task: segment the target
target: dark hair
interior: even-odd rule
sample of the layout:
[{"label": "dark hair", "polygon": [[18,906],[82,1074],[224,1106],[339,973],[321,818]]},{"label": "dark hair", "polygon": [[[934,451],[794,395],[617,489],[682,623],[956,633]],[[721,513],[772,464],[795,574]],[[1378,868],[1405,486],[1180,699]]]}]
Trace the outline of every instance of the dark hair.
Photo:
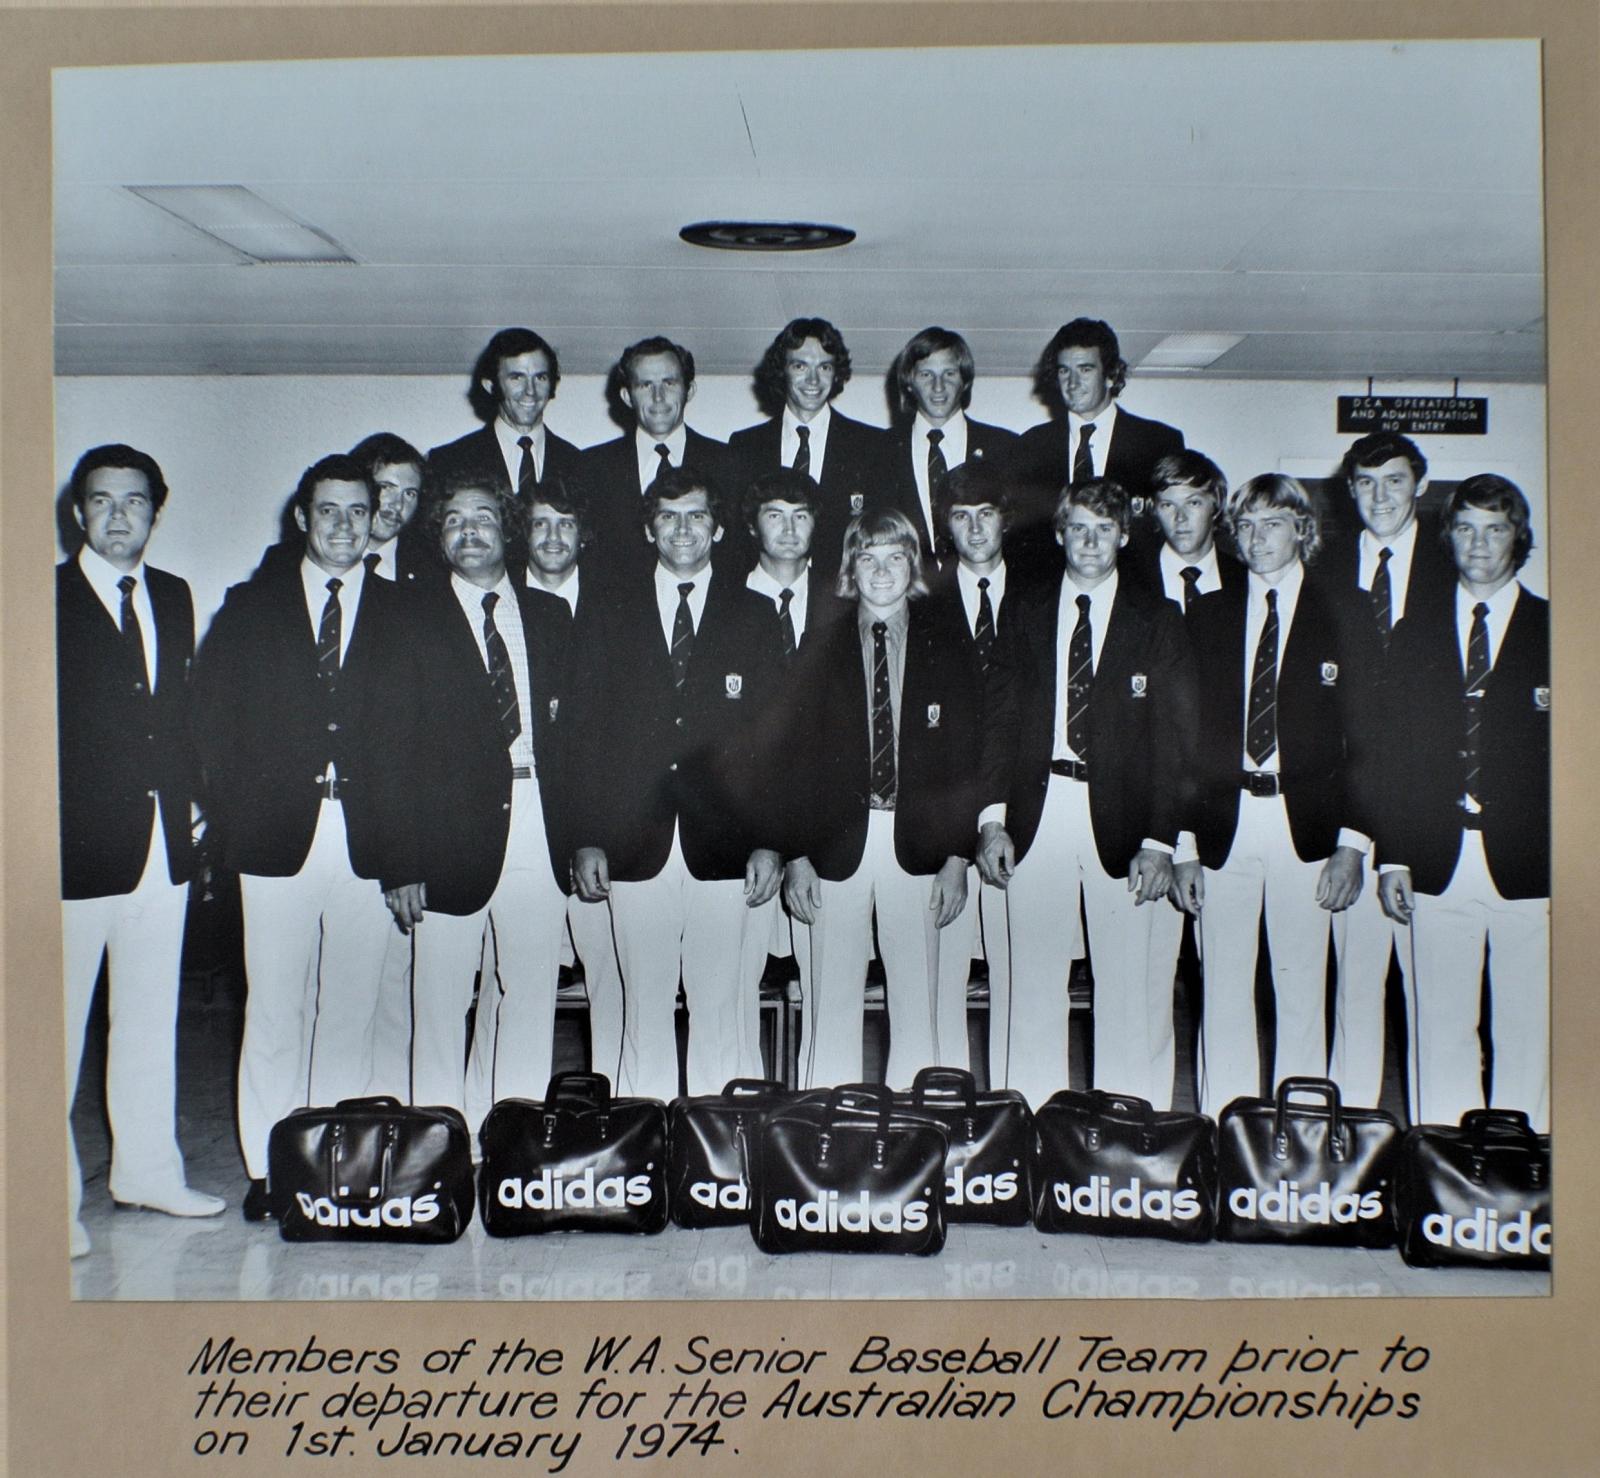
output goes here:
[{"label": "dark hair", "polygon": [[1187,448],[1160,458],[1152,469],[1149,502],[1152,506],[1160,493],[1168,488],[1181,485],[1189,486],[1211,497],[1215,508],[1220,509],[1228,491],[1226,479],[1220,468],[1210,459],[1198,451]]},{"label": "dark hair", "polygon": [[1113,479],[1101,477],[1088,479],[1064,488],[1058,498],[1052,520],[1052,526],[1058,535],[1064,531],[1071,509],[1080,506],[1096,516],[1114,518],[1124,536],[1129,532],[1132,518],[1129,493]]},{"label": "dark hair", "polygon": [[[498,382],[499,367],[502,361],[533,352],[542,352],[548,359],[552,399],[560,378],[559,361],[555,350],[539,333],[524,327],[508,327],[495,332],[474,363],[468,397],[473,409],[484,422],[492,422],[498,414],[500,397]],[[491,389],[484,389],[484,381],[488,382]]]},{"label": "dark hair", "polygon": [[834,378],[829,400],[840,394],[851,375],[851,358],[842,336],[834,325],[822,318],[795,318],[785,326],[768,346],[754,372],[757,401],[768,415],[780,415],[786,400],[787,386],[786,369],[788,356],[809,339],[815,339],[834,363]]},{"label": "dark hair", "polygon": [[346,453],[338,453],[323,457],[304,471],[295,490],[293,505],[304,515],[308,514],[313,493],[320,483],[331,481],[358,483],[367,490],[369,512],[376,507],[377,495],[371,471],[365,463]]},{"label": "dark hair", "polygon": [[1111,397],[1116,398],[1125,386],[1128,366],[1122,357],[1116,334],[1105,321],[1079,317],[1061,326],[1052,337],[1042,352],[1034,370],[1034,388],[1036,396],[1047,405],[1056,406],[1065,405],[1058,378],[1058,357],[1066,348],[1092,348],[1099,352],[1101,368],[1106,376]]},{"label": "dark hair", "polygon": [[663,501],[673,501],[697,492],[705,493],[708,506],[718,527],[722,528],[726,526],[720,497],[713,482],[694,467],[686,464],[677,468],[668,467],[661,470],[646,489],[642,500],[643,526],[647,530],[651,527]]},{"label": "dark hair", "polygon": [[149,454],[125,444],[116,443],[97,446],[84,453],[74,466],[70,479],[70,496],[75,507],[82,513],[89,474],[106,467],[139,471],[146,479],[154,512],[159,513],[168,495],[168,489],[159,465]]},{"label": "dark hair", "polygon": [[743,497],[741,510],[747,525],[754,533],[760,509],[769,502],[782,502],[806,508],[815,518],[820,511],[821,491],[816,481],[808,474],[789,468],[778,468],[758,476],[747,488]]},{"label": "dark hair", "polygon": [[1229,495],[1223,511],[1223,525],[1237,549],[1236,519],[1242,514],[1254,509],[1291,511],[1295,516],[1297,545],[1301,561],[1309,565],[1321,550],[1322,542],[1319,517],[1309,494],[1295,478],[1282,473],[1264,473],[1247,480]]},{"label": "dark hair", "polygon": [[515,542],[525,542],[523,509],[515,495],[503,489],[487,474],[464,470],[446,475],[441,482],[430,484],[425,505],[416,521],[420,525],[428,545],[441,563],[447,564],[441,547],[442,525],[446,508],[455,496],[470,490],[486,494],[495,499],[503,544],[508,548]]},{"label": "dark hair", "polygon": [[1358,468],[1376,468],[1402,456],[1410,465],[1415,482],[1420,486],[1426,477],[1428,464],[1423,454],[1410,438],[1395,432],[1379,431],[1360,438],[1349,447],[1341,460],[1340,474],[1349,489],[1353,490],[1355,475]]},{"label": "dark hair", "polygon": [[897,510],[890,509],[863,513],[850,520],[843,539],[841,561],[836,593],[843,600],[859,600],[859,590],[855,579],[854,566],[857,556],[866,549],[887,545],[899,545],[907,551],[911,566],[911,579],[908,596],[922,596],[929,593],[923,573],[920,540],[907,516]]},{"label": "dark hair", "polygon": [[957,506],[993,506],[1001,512],[1003,525],[1009,526],[1015,507],[1015,499],[1009,481],[994,464],[978,459],[969,459],[946,474],[935,490],[933,498],[934,524],[941,538],[946,538],[951,511]]},{"label": "dark hair", "polygon": [[568,481],[556,473],[550,472],[536,487],[526,506],[523,522],[530,524],[533,506],[540,504],[547,505],[558,513],[577,519],[580,531],[580,547],[587,544],[593,536],[593,530],[588,499],[580,484]]},{"label": "dark hair", "polygon": [[378,432],[369,435],[352,448],[349,455],[363,463],[374,477],[381,466],[413,465],[426,474],[427,459],[411,444],[396,434],[388,432]]},{"label": "dark hair", "polygon": [[656,335],[641,340],[625,348],[618,361],[619,381],[621,388],[629,388],[631,384],[632,368],[638,359],[649,356],[665,354],[673,356],[677,360],[686,390],[695,380],[695,367],[692,353],[685,347],[674,342],[664,336]]},{"label": "dark hair", "polygon": [[1514,569],[1520,570],[1526,562],[1534,546],[1529,505],[1523,492],[1511,481],[1497,474],[1478,474],[1466,479],[1450,490],[1440,511],[1440,539],[1446,549],[1452,549],[1452,531],[1456,518],[1463,508],[1470,507],[1504,515],[1512,525],[1514,534]]},{"label": "dark hair", "polygon": [[918,364],[942,350],[952,351],[956,356],[963,383],[961,407],[964,411],[970,404],[972,384],[975,378],[975,362],[969,344],[959,333],[939,326],[929,326],[912,337],[896,356],[893,367],[893,379],[899,393],[899,409],[905,413],[915,413],[917,403],[911,388]]}]

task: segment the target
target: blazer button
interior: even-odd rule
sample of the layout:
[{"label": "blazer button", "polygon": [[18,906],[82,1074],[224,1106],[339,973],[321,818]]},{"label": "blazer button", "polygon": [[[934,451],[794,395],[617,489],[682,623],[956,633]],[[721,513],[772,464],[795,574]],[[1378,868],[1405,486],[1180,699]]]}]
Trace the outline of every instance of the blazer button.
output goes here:
[{"label": "blazer button", "polygon": [[681,715],[675,718],[675,725],[680,729],[685,728],[685,717]]},{"label": "blazer button", "polygon": [[679,767],[677,762],[672,762],[669,766],[669,770],[673,772],[677,771]]},{"label": "blazer button", "polygon": [[511,808],[511,804],[508,802],[502,804],[502,810],[508,812]]},{"label": "blazer button", "polygon": [[331,733],[338,732],[339,726],[337,722],[329,722],[326,729]]},{"label": "blazer button", "polygon": [[147,791],[147,798],[153,799],[157,799],[157,790],[151,789]]}]

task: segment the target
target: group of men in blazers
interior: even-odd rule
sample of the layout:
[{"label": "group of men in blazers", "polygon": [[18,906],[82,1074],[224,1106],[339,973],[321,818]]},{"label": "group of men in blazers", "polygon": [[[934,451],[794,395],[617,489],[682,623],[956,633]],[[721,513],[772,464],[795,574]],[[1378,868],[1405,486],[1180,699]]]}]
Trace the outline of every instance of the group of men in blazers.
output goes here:
[{"label": "group of men in blazers", "polygon": [[[1408,438],[1382,433],[1353,444],[1341,468],[1362,532],[1323,550],[1318,510],[1293,478],[1266,473],[1235,488],[1175,430],[1117,405],[1128,369],[1107,324],[1077,319],[1051,338],[1035,375],[1057,416],[1020,437],[967,417],[976,367],[961,335],[933,326],[908,341],[890,379],[902,416],[887,433],[835,410],[851,358],[833,324],[801,317],[776,336],[755,374],[767,419],[720,444],[688,428],[693,356],[662,336],[624,350],[611,387],[633,429],[582,453],[543,424],[560,378],[555,348],[523,327],[496,333],[471,375],[482,428],[427,455],[385,432],[308,467],[291,503],[294,535],[228,594],[196,656],[188,587],[142,562],[167,489],[152,458],[119,444],[85,454],[70,483],[85,548],[57,571],[70,1095],[101,956],[112,981],[108,1079],[114,1198],[179,1215],[215,1215],[223,1202],[187,1186],[173,1130],[172,1059],[184,898],[199,859],[240,874],[248,988],[238,1087],[248,1219],[268,1217],[267,1135],[293,1107],[379,1092],[460,1109],[475,1130],[496,1098],[541,1095],[551,1067],[557,975],[569,940],[585,970],[594,1065],[622,1090],[665,1099],[761,1073],[758,987],[771,955],[793,953],[800,980],[804,1087],[861,1077],[864,984],[874,947],[885,965],[891,1085],[932,1064],[968,1066],[966,994],[972,958],[987,957],[991,991],[988,1079],[1039,1102],[1067,1083],[1068,974],[1085,953],[1093,975],[1093,1083],[1167,1108],[1174,1094],[1173,985],[1188,913],[1203,967],[1198,1100],[1207,1113],[1260,1088],[1255,953],[1265,925],[1277,1019],[1271,1077],[1329,1072],[1327,956],[1336,958],[1331,1072],[1353,1102],[1376,1103],[1382,1080],[1385,982],[1398,955],[1409,1009],[1411,1115],[1451,1121],[1486,1098],[1476,1033],[1488,941],[1493,1100],[1548,1121],[1548,630],[1546,605],[1515,580],[1532,542],[1526,499],[1499,476],[1458,484],[1433,521],[1417,513],[1427,465]],[[681,1073],[674,1016],[680,983],[691,1021]],[[74,1158],[73,1250],[86,1247]]]}]

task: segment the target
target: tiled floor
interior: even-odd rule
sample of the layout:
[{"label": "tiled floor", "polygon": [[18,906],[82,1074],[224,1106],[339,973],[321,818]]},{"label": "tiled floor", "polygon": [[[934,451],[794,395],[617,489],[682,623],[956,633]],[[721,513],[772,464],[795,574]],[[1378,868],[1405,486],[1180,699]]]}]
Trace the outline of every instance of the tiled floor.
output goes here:
[{"label": "tiled floor", "polygon": [[[101,1101],[102,1048],[92,1028],[74,1121],[86,1177],[84,1216],[94,1250],[72,1264],[74,1295],[87,1300],[482,1300],[1112,1298],[1273,1298],[1423,1296],[1541,1296],[1549,1292],[1549,1275],[1463,1269],[1412,1270],[1392,1251],[1173,1244],[1149,1240],[1044,1235],[1031,1230],[952,1226],[943,1253],[929,1259],[821,1254],[775,1257],[760,1252],[742,1227],[693,1232],[672,1227],[655,1237],[567,1234],[503,1240],[487,1237],[477,1220],[457,1243],[442,1247],[286,1244],[270,1223],[247,1225],[237,1211],[246,1184],[233,1130],[233,1071],[240,1021],[236,999],[225,981],[211,988],[187,979],[180,1028],[180,1128],[192,1184],[228,1197],[229,1209],[221,1218],[185,1222],[154,1213],[113,1211],[106,1188],[107,1140]],[[577,1065],[582,1041],[564,1025],[558,1048],[558,1066]]]}]

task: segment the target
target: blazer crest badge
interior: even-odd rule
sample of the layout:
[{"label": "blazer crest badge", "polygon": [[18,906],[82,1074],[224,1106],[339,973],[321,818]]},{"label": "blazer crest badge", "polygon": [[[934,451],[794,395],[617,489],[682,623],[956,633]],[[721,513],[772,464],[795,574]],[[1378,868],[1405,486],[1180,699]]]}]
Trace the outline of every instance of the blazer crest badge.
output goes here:
[{"label": "blazer crest badge", "polygon": [[1337,662],[1323,662],[1320,666],[1320,681],[1323,686],[1332,687],[1337,684],[1339,670]]},{"label": "blazer crest badge", "polygon": [[552,724],[556,721],[559,708],[559,697],[552,697],[549,702],[548,713],[549,711],[549,720]]},{"label": "blazer crest badge", "polygon": [[731,699],[739,699],[742,693],[742,675],[737,673],[730,673],[725,675],[725,695]]},{"label": "blazer crest badge", "polygon": [[1135,698],[1142,698],[1147,695],[1148,687],[1147,675],[1142,673],[1133,673],[1130,678],[1130,688],[1131,696]]},{"label": "blazer crest badge", "polygon": [[1541,711],[1549,711],[1551,707],[1551,688],[1547,686],[1534,686],[1533,691],[1533,700],[1535,708]]},{"label": "blazer crest badge", "polygon": [[934,703],[927,706],[927,725],[930,729],[939,727],[941,715],[941,704]]},{"label": "blazer crest badge", "polygon": [[859,516],[864,508],[864,496],[861,492],[851,493],[849,499],[850,509],[852,516]]}]

